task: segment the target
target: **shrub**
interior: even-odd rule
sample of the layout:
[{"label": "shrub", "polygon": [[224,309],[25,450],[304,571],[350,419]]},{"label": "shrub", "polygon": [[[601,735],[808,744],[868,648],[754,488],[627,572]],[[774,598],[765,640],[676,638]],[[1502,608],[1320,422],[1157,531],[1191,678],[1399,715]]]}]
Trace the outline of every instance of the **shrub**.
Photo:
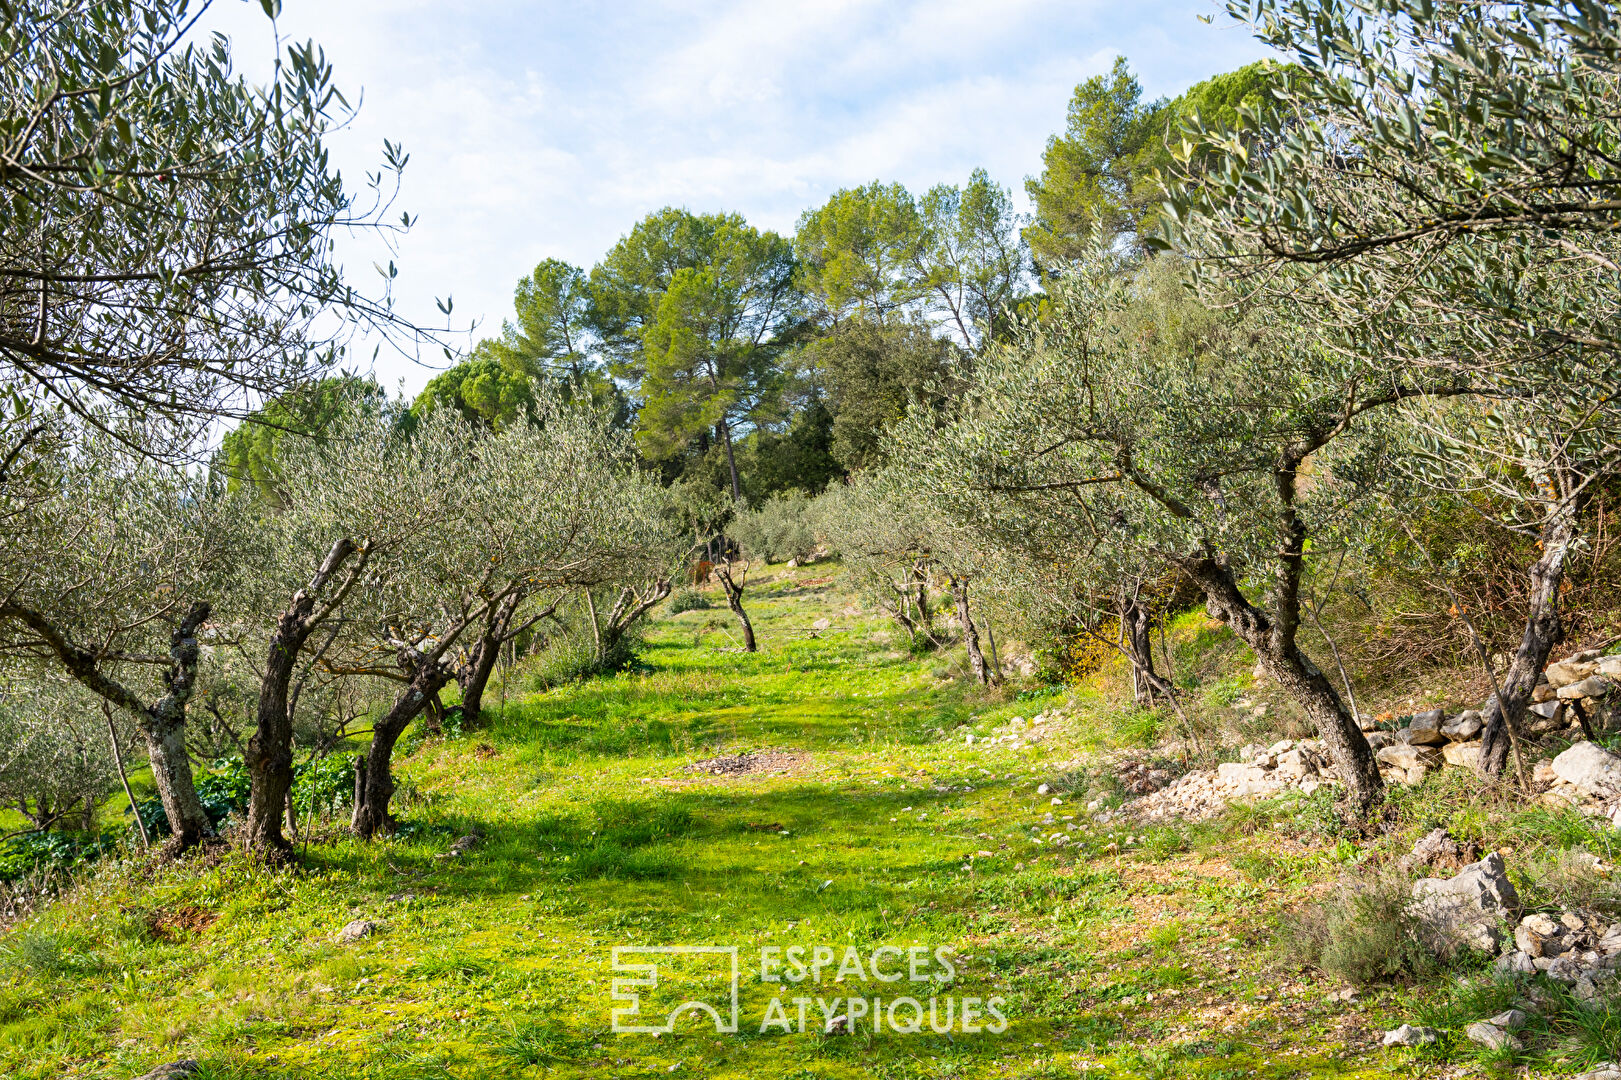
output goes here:
[{"label": "shrub", "polygon": [[1287,957],[1302,965],[1314,967],[1351,985],[1362,986],[1384,982],[1409,982],[1431,977],[1448,966],[1449,957],[1441,957],[1425,943],[1409,910],[1411,881],[1401,875],[1383,875],[1369,880],[1347,881],[1324,901],[1293,913],[1280,925],[1280,946]]},{"label": "shrub", "polygon": [[0,882],[14,881],[39,871],[70,870],[93,861],[106,851],[116,849],[120,841],[112,834],[74,834],[52,831],[36,831],[19,834],[0,843]]},{"label": "shrub", "polygon": [[708,597],[697,589],[689,588],[684,588],[676,591],[669,601],[669,610],[671,614],[679,614],[686,611],[695,610],[708,610],[713,606]]},{"label": "shrub", "polygon": [[802,559],[811,556],[818,544],[811,500],[801,493],[792,492],[769,499],[756,508],[737,512],[726,531],[751,556],[762,557],[772,562],[783,562],[797,558]]},{"label": "shrub", "polygon": [[331,815],[352,802],[354,782],[353,766],[349,757],[344,755],[330,755],[295,765],[293,793],[294,806],[299,814]]},{"label": "shrub", "polygon": [[586,626],[571,626],[567,632],[556,634],[526,659],[521,668],[519,684],[525,692],[543,692],[558,686],[588,678],[592,676],[626,669],[635,664],[643,641],[643,627],[639,623],[630,627],[603,655],[599,654]]}]

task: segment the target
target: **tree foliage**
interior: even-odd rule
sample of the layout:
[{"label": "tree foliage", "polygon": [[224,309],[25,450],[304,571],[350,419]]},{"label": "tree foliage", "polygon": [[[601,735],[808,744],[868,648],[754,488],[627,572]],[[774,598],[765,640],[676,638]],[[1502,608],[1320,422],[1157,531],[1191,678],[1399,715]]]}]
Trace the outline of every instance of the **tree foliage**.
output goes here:
[{"label": "tree foliage", "polygon": [[257,88],[234,74],[227,40],[190,41],[199,7],[181,0],[85,3],[74,0],[10,0],[0,7],[0,360],[4,382],[16,392],[116,434],[105,410],[169,422],[171,429],[148,428],[144,451],[184,445],[216,414],[238,415],[312,377],[334,361],[355,328],[380,329],[402,344],[415,336],[390,309],[391,263],[378,292],[367,296],[345,283],[329,242],[338,230],[400,231],[411,220],[385,218],[406,153],[385,142],[382,166],[359,196],[349,190],[330,162],[323,140],[351,114],[324,56],[313,44],[292,46],[278,62],[274,83]]}]

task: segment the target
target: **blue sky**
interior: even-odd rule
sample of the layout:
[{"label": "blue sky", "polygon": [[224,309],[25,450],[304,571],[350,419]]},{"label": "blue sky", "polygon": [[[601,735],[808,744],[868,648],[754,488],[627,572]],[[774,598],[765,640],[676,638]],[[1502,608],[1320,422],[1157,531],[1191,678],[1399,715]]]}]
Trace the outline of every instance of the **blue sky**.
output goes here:
[{"label": "blue sky", "polygon": [[[1126,55],[1150,96],[1169,94],[1266,54],[1213,0],[980,0],[675,3],[635,0],[601,4],[468,0],[285,0],[277,30],[288,40],[315,39],[325,50],[347,95],[365,100],[355,124],[332,139],[333,158],[354,181],[378,161],[382,138],[400,141],[412,155],[399,205],[421,219],[398,252],[400,310],[419,321],[442,323],[433,298],[453,294],[457,322],[478,319],[491,334],[509,312],[513,286],[540,258],[557,257],[588,267],[642,215],[666,205],[741,212],[759,227],[791,233],[799,213],[839,189],[877,179],[922,191],[940,181],[962,182],[979,165],[1023,200],[1023,180],[1039,172],[1044,141],[1061,128],[1074,85]],[[266,73],[274,42],[257,0],[216,0],[203,24],[233,37],[240,68],[253,77]],[[342,239],[339,252],[356,283],[370,287],[377,250],[365,241]],[[434,372],[385,354],[375,372],[387,386],[401,379],[412,393]]]}]

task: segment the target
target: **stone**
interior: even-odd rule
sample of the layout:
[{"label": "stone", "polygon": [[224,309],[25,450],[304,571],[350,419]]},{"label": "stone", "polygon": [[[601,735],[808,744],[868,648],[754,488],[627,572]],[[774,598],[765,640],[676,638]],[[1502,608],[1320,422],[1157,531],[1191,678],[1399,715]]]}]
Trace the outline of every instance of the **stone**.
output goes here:
[{"label": "stone", "polygon": [[1595,674],[1612,679],[1621,679],[1621,655],[1613,655],[1599,658],[1596,662]]},{"label": "stone", "polygon": [[1520,1040],[1490,1023],[1480,1021],[1469,1025],[1465,1030],[1466,1037],[1471,1041],[1494,1050],[1508,1049],[1513,1050],[1522,1049],[1523,1045]]},{"label": "stone", "polygon": [[1408,728],[1409,734],[1408,743],[1422,745],[1439,745],[1447,740],[1440,730],[1445,717],[1440,709],[1432,709],[1414,715]]},{"label": "stone", "polygon": [[1266,770],[1257,766],[1240,763],[1222,763],[1217,766],[1217,783],[1240,786],[1264,781],[1267,776]]},{"label": "stone", "polygon": [[1538,802],[1553,809],[1564,810],[1581,805],[1586,797],[1581,790],[1573,785],[1558,781],[1556,785],[1537,797]]},{"label": "stone", "polygon": [[1413,1047],[1434,1044],[1439,1040],[1439,1032],[1432,1028],[1404,1024],[1399,1027],[1386,1032],[1382,1040],[1382,1045],[1387,1047],[1392,1046]]},{"label": "stone", "polygon": [[1551,769],[1559,779],[1574,786],[1587,795],[1604,798],[1621,794],[1621,758],[1587,740],[1575,744],[1554,758]]},{"label": "stone", "polygon": [[792,558],[785,564],[787,569],[796,569],[799,565],[798,560]]},{"label": "stone", "polygon": [[1477,710],[1466,710],[1455,717],[1444,722],[1439,730],[1451,742],[1464,742],[1474,739],[1483,728],[1483,718]]},{"label": "stone", "polygon": [[1611,691],[1613,683],[1601,676],[1594,675],[1558,689],[1558,697],[1563,700],[1604,697]]},{"label": "stone", "polygon": [[1371,749],[1377,751],[1394,743],[1395,739],[1391,733],[1384,731],[1371,731],[1366,734],[1366,739]]},{"label": "stone", "polygon": [[1426,765],[1420,764],[1400,771],[1401,773],[1400,781],[1410,786],[1417,786],[1422,784],[1433,770]]},{"label": "stone", "polygon": [[1278,774],[1289,779],[1298,780],[1317,774],[1317,766],[1313,757],[1309,752],[1299,749],[1290,749],[1279,755],[1276,770]]},{"label": "stone", "polygon": [[1597,670],[1597,664],[1589,661],[1578,661],[1575,657],[1549,665],[1544,672],[1548,683],[1557,690],[1586,678]]},{"label": "stone", "polygon": [[1604,1062],[1587,1071],[1572,1077],[1571,1080],[1621,1080],[1621,1066],[1614,1062]]},{"label": "stone", "polygon": [[1456,869],[1468,862],[1464,857],[1464,846],[1451,838],[1446,828],[1436,828],[1414,843],[1408,858],[1404,862],[1410,867],[1437,866]]},{"label": "stone", "polygon": [[1375,756],[1377,761],[1401,769],[1408,769],[1419,766],[1439,766],[1444,760],[1439,751],[1425,747],[1396,744],[1378,750]]},{"label": "stone", "polygon": [[354,920],[343,927],[335,936],[335,940],[340,943],[351,943],[373,935],[383,929],[383,924],[368,920]]},{"label": "stone", "polygon": [[1447,765],[1463,768],[1478,770],[1482,742],[1477,741],[1451,743],[1442,748],[1442,754]]},{"label": "stone", "polygon": [[1051,790],[1050,786],[1044,783],[1037,787],[1037,794],[1044,796],[1049,794]]},{"label": "stone", "polygon": [[1573,986],[1586,976],[1578,960],[1570,955],[1553,957],[1547,967],[1543,969],[1545,975],[1551,980]]},{"label": "stone", "polygon": [[199,1062],[193,1059],[181,1059],[160,1065],[136,1078],[136,1080],[179,1080],[179,1078],[191,1076],[202,1070]]},{"label": "stone", "polygon": [[1524,951],[1517,950],[1501,955],[1496,962],[1497,969],[1504,974],[1525,975],[1533,975],[1537,970],[1532,957]]},{"label": "stone", "polygon": [[458,857],[470,851],[479,845],[482,837],[475,833],[462,836],[454,842],[444,855],[451,857]]},{"label": "stone", "polygon": [[1548,915],[1539,913],[1524,917],[1515,929],[1514,938],[1517,948],[1532,957],[1556,956],[1565,949],[1566,934],[1563,925]]},{"label": "stone", "polygon": [[1412,912],[1422,929],[1436,942],[1465,944],[1487,951],[1495,951],[1501,943],[1500,921],[1519,906],[1519,898],[1506,873],[1501,855],[1495,852],[1462,868],[1457,875],[1449,879],[1422,879],[1414,883],[1412,891],[1414,902]]},{"label": "stone", "polygon": [[1546,720],[1558,721],[1565,707],[1564,703],[1556,698],[1532,705],[1527,710],[1530,714]]},{"label": "stone", "polygon": [[1293,740],[1286,739],[1278,741],[1268,748],[1266,752],[1274,757],[1278,757],[1296,748],[1296,744]]}]

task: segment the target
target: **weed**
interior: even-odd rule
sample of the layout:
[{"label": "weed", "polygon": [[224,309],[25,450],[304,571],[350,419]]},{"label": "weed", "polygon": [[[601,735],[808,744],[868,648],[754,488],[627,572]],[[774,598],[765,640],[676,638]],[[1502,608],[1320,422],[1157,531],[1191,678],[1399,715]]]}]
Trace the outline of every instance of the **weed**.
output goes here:
[{"label": "weed", "polygon": [[668,611],[673,615],[695,610],[708,610],[713,606],[709,598],[699,590],[691,588],[684,588],[676,591],[670,599]]},{"label": "weed", "polygon": [[1410,880],[1400,875],[1389,874],[1365,880],[1346,881],[1325,900],[1292,913],[1280,925],[1279,939],[1284,955],[1300,964],[1314,967],[1354,987],[1383,982],[1410,982],[1431,977],[1446,969],[1446,963],[1423,939],[1410,912]]}]

